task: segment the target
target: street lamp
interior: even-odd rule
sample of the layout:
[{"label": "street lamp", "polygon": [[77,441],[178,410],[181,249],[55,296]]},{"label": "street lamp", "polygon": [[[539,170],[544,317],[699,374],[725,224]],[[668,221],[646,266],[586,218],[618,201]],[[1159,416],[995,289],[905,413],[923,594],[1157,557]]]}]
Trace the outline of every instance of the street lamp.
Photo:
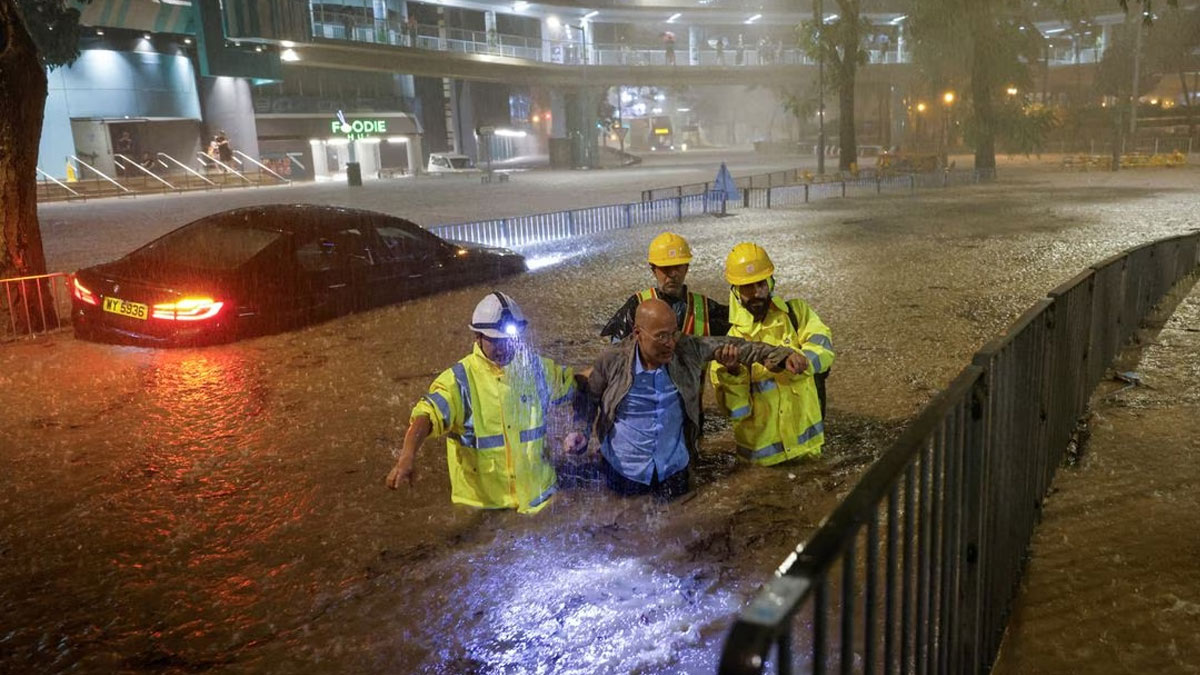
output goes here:
[{"label": "street lamp", "polygon": [[942,97],[944,105],[944,109],[942,117],[942,166],[948,166],[949,119],[950,109],[956,98],[954,91],[946,91]]}]

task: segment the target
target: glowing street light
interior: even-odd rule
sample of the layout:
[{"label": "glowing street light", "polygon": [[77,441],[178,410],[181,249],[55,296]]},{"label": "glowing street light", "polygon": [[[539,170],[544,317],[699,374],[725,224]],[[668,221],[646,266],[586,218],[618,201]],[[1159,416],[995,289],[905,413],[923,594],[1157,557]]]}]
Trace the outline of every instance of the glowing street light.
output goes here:
[{"label": "glowing street light", "polygon": [[923,102],[919,102],[917,105],[917,111],[921,113],[925,112],[927,108],[927,105]]},{"label": "glowing street light", "polygon": [[1010,96],[1014,96],[1018,94],[1018,89],[1014,86],[1010,86],[1006,89],[1006,93]]},{"label": "glowing street light", "polygon": [[953,91],[946,91],[943,96],[943,100],[946,105],[951,105],[954,103],[956,96]]}]

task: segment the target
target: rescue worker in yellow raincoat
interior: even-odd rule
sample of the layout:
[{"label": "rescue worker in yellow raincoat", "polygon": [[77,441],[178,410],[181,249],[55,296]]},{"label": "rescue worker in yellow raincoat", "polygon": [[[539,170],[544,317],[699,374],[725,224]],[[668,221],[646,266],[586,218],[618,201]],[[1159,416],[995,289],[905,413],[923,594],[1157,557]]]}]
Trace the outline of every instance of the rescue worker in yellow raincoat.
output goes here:
[{"label": "rescue worker in yellow raincoat", "polygon": [[733,248],[726,260],[725,277],[731,285],[730,302],[731,337],[790,347],[805,358],[807,367],[796,375],[786,371],[775,373],[757,364],[747,368],[739,366],[728,368],[714,363],[710,372],[719,405],[734,421],[734,433],[739,452],[759,465],[772,465],[799,457],[819,455],[824,442],[823,405],[818,394],[817,377],[827,373],[834,359],[830,330],[806,302],[799,299],[786,301],[774,295],[774,266],[764,248],[752,243],[740,243]]},{"label": "rescue worker in yellow raincoat", "polygon": [[[413,480],[415,452],[429,435],[446,436],[452,502],[482,508],[512,508],[523,513],[534,513],[545,507],[556,490],[556,474],[547,456],[547,414],[551,408],[572,403],[577,390],[572,371],[536,354],[519,340],[527,323],[517,303],[505,293],[494,292],[479,301],[469,327],[476,333],[473,352],[440,374],[413,409],[401,451],[385,482],[390,489]],[[562,441],[567,450],[577,451],[587,440],[582,433],[569,433]]]},{"label": "rescue worker in yellow raincoat", "polygon": [[701,294],[688,291],[685,280],[693,256],[687,241],[679,235],[671,232],[664,232],[653,239],[648,248],[647,261],[656,282],[656,288],[645,289],[631,296],[602,329],[601,337],[610,337],[614,343],[622,340],[633,332],[635,313],[641,303],[652,298],[661,299],[671,307],[677,317],[679,330],[684,334],[695,336],[725,336],[729,327],[727,307]]}]

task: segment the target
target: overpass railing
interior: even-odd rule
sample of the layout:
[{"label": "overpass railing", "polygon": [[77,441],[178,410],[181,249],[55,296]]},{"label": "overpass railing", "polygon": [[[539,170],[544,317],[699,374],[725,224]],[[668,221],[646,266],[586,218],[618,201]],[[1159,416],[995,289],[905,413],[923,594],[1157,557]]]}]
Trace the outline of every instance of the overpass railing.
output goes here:
[{"label": "overpass railing", "polygon": [[993,664],[1017,592],[1029,542],[1051,480],[1093,391],[1116,355],[1155,306],[1180,282],[1195,277],[1200,261],[1200,232],[1143,245],[1093,265],[1057,288],[1022,315],[1003,336],[985,345],[950,385],[925,408],[812,535],[785,559],[769,582],[740,615],[727,636],[720,664],[721,673],[758,673],[771,666],[781,674],[798,668],[819,675],[829,672],[984,673]]},{"label": "overpass railing", "polygon": [[[398,19],[375,19],[351,8],[331,8],[314,4],[313,35],[321,38],[391,45],[439,51],[487,54],[569,65],[642,66],[719,66],[814,65],[815,61],[798,48],[753,44],[743,46],[729,45],[717,50],[714,44],[690,53],[686,42],[679,42],[669,51],[664,41],[653,43],[595,43],[584,46],[576,33],[569,31],[573,39],[548,39],[425,24],[410,24]],[[863,42],[869,64],[910,63],[912,54],[895,46],[876,46]]]}]

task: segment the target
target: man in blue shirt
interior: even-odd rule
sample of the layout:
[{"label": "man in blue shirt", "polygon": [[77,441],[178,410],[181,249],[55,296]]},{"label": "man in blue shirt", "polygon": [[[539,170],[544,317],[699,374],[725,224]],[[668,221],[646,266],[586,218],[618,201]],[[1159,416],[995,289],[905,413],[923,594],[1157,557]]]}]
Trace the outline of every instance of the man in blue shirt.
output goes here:
[{"label": "man in blue shirt", "polygon": [[611,487],[622,494],[656,493],[668,498],[682,494],[688,490],[688,468],[690,457],[695,455],[699,431],[699,394],[708,361],[715,360],[727,367],[759,363],[776,372],[785,368],[796,374],[803,369],[803,359],[792,349],[726,337],[698,337],[680,334],[674,310],[662,300],[651,299],[641,303],[636,310],[632,337],[601,354],[588,377],[588,397],[600,408],[596,424],[605,474]]}]

